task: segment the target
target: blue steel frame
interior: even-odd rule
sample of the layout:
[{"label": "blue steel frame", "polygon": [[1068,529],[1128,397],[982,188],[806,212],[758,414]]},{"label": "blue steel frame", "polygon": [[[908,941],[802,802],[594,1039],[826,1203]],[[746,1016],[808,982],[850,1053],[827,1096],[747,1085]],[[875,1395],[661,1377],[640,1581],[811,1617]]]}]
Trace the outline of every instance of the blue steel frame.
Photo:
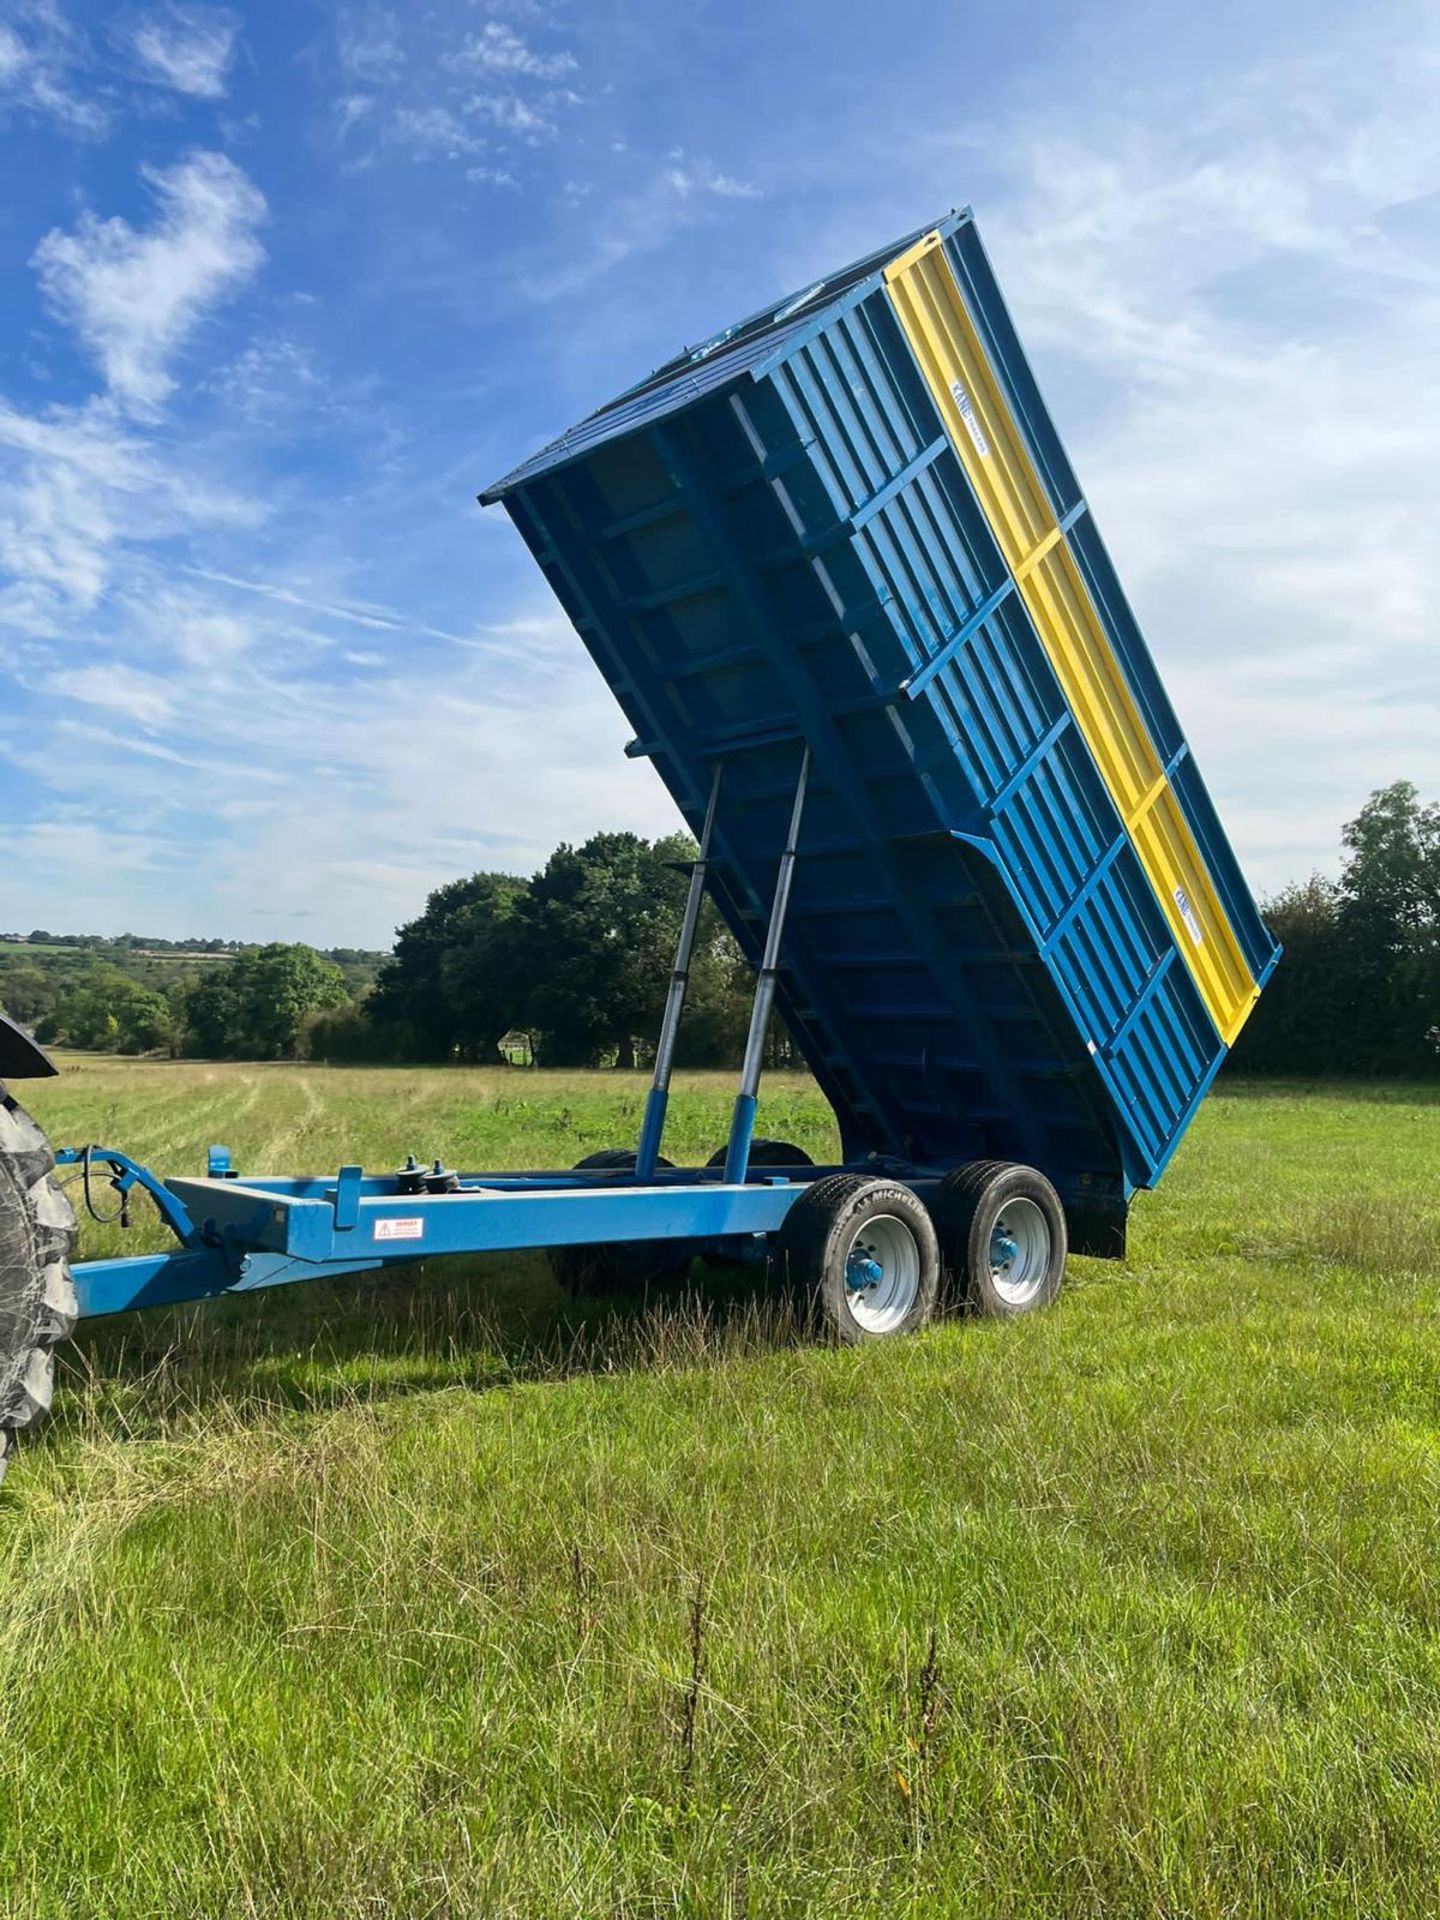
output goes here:
[{"label": "blue steel frame", "polygon": [[[74,1269],[82,1318],[248,1291],[309,1279],[339,1277],[443,1256],[622,1241],[677,1240],[714,1244],[774,1235],[807,1183],[841,1168],[758,1169],[743,1185],[727,1182],[721,1169],[659,1169],[645,1182],[632,1174],[601,1171],[507,1173],[464,1175],[458,1191],[441,1194],[402,1194],[396,1176],[367,1176],[359,1166],[342,1167],[335,1176],[239,1179],[228,1173],[160,1182],[114,1149],[93,1149],[92,1157],[150,1193],[182,1245],[177,1252],[82,1262]],[[937,1169],[912,1181],[921,1191],[940,1176]],[[74,1165],[82,1155],[72,1148],[57,1158]]]}]

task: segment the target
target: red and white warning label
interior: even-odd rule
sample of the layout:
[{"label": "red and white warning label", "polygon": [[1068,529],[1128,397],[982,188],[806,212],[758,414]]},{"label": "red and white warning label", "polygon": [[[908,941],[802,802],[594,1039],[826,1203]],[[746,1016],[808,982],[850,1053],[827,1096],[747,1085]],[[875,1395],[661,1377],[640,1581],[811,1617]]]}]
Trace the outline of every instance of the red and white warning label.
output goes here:
[{"label": "red and white warning label", "polygon": [[422,1239],[424,1234],[424,1222],[422,1217],[397,1217],[377,1219],[374,1229],[375,1241],[417,1241]]}]

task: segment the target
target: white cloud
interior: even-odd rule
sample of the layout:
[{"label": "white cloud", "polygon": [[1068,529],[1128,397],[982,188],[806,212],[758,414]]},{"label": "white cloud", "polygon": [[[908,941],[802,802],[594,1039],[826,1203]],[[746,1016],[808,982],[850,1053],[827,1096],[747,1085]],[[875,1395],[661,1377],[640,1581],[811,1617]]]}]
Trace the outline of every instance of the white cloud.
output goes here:
[{"label": "white cloud", "polygon": [[0,88],[9,87],[15,84],[27,64],[27,53],[24,45],[12,29],[0,22]]},{"label": "white cloud", "polygon": [[265,200],[241,170],[220,153],[198,151],[168,170],[145,172],[160,208],[154,226],[139,232],[120,217],[102,221],[87,211],[73,232],[51,231],[33,255],[44,291],[55,310],[70,323],[101,368],[114,395],[131,407],[154,409],[174,390],[169,364],[207,312],[255,272],[265,256],[255,233],[266,214]]},{"label": "white cloud", "polygon": [[558,79],[576,70],[578,63],[570,51],[562,50],[547,54],[536,51],[519,35],[501,23],[493,21],[486,24],[478,34],[466,42],[460,57],[466,64],[485,72],[550,80]]},{"label": "white cloud", "polygon": [[27,414],[0,402],[0,602],[0,645],[8,634],[11,645],[67,634],[74,617],[95,612],[111,587],[116,553],[197,527],[253,525],[259,510],[250,502],[207,481],[190,462],[168,462],[123,419],[112,401],[96,400],[81,408],[56,408],[44,414]]},{"label": "white cloud", "polygon": [[175,707],[165,681],[120,662],[106,662],[78,666],[70,665],[51,677],[45,689],[54,697],[103,708],[149,730],[163,726],[171,717]]},{"label": "white cloud", "polygon": [[11,21],[0,22],[0,116],[9,105],[58,124],[63,130],[83,138],[99,138],[109,129],[111,115],[102,99],[84,97],[76,88],[74,75],[88,64],[87,41],[48,0],[34,0],[11,10]]},{"label": "white cloud", "polygon": [[173,6],[139,21],[132,34],[133,52],[154,78],[182,93],[201,99],[217,100],[226,96],[228,71],[240,25],[239,17],[228,9],[202,6]]},{"label": "white cloud", "polygon": [[709,161],[675,149],[638,187],[611,197],[601,213],[587,223],[579,243],[567,232],[563,252],[552,264],[539,264],[523,275],[519,285],[528,298],[542,303],[573,294],[630,258],[665,246],[683,229],[716,214],[711,202],[759,197],[759,189],[720,170]]},{"label": "white cloud", "polygon": [[533,103],[512,91],[472,94],[464,103],[465,112],[485,120],[497,128],[532,142],[551,136],[556,130],[556,121],[548,106]]},{"label": "white cloud", "polygon": [[389,84],[405,61],[400,22],[396,15],[383,7],[347,7],[340,10],[337,22],[337,51],[342,70],[350,77],[368,86]]},{"label": "white cloud", "polygon": [[665,180],[681,198],[709,194],[719,197],[752,199],[761,197],[761,190],[754,184],[725,173],[706,160],[690,160],[681,149],[674,149],[664,172]]},{"label": "white cloud", "polygon": [[392,125],[397,141],[419,157],[436,157],[450,160],[475,155],[484,150],[485,141],[465,127],[456,115],[443,105],[432,105],[419,108],[398,108],[393,116]]}]

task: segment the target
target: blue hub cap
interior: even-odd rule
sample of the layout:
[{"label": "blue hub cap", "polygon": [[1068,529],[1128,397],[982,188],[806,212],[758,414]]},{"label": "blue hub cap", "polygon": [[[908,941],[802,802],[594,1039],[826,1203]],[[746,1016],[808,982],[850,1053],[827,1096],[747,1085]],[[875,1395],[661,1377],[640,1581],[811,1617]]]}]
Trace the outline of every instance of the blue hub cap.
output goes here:
[{"label": "blue hub cap", "polygon": [[1000,1270],[1009,1269],[1019,1256],[1020,1250],[1017,1242],[1007,1230],[997,1225],[992,1235],[990,1254],[992,1268]]},{"label": "blue hub cap", "polygon": [[880,1285],[884,1278],[884,1266],[872,1249],[857,1243],[851,1250],[847,1258],[845,1273],[845,1284],[848,1292],[856,1293],[872,1291]]}]

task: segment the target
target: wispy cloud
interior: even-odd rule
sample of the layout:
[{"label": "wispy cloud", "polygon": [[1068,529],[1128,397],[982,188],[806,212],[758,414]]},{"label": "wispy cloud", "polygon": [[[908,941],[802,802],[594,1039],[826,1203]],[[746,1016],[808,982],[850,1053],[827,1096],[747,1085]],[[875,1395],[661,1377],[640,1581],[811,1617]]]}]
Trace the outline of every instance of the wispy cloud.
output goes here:
[{"label": "wispy cloud", "polygon": [[521,289],[529,299],[543,303],[569,296],[631,258],[664,247],[679,231],[711,215],[713,201],[760,198],[760,188],[726,173],[706,159],[675,148],[658,164],[651,162],[640,184],[612,198],[587,224],[579,244],[568,243],[561,259],[536,266],[522,276]]},{"label": "wispy cloud", "polygon": [[199,99],[218,100],[226,95],[228,71],[240,26],[239,16],[226,8],[174,5],[139,20],[129,36],[134,53],[149,75],[179,92]]},{"label": "wispy cloud", "polygon": [[757,199],[761,197],[761,189],[755,184],[724,172],[707,160],[688,158],[683,149],[673,149],[664,176],[668,185],[684,200],[697,195],[711,195],[722,198]]},{"label": "wispy cloud", "polygon": [[112,115],[104,95],[82,87],[80,75],[91,65],[87,39],[50,0],[18,0],[0,26],[0,120],[8,107],[54,123],[67,132],[89,140],[102,137],[110,128]]},{"label": "wispy cloud", "polygon": [[121,217],[102,220],[87,211],[72,232],[51,231],[33,255],[43,288],[54,309],[73,326],[119,400],[135,408],[154,409],[174,391],[169,365],[208,310],[257,270],[264,256],[256,233],[266,214],[265,200],[241,170],[221,153],[196,152],[170,169],[145,171],[159,214],[152,227],[139,232]]},{"label": "wispy cloud", "polygon": [[559,79],[576,71],[578,62],[572,53],[563,49],[548,53],[538,51],[503,23],[492,21],[484,26],[480,33],[466,42],[458,58],[464,63],[483,72],[548,80]]},{"label": "wispy cloud", "polygon": [[421,107],[398,107],[391,122],[396,141],[420,157],[432,156],[451,160],[473,156],[484,151],[486,142],[471,128],[467,128],[455,112],[440,104]]},{"label": "wispy cloud", "polygon": [[464,101],[464,111],[503,131],[531,142],[553,135],[557,129],[554,105],[565,96],[547,95],[542,99],[528,99],[514,91],[473,93]]},{"label": "wispy cloud", "polygon": [[118,661],[101,664],[68,665],[49,678],[45,690],[59,698],[101,708],[149,730],[163,726],[174,714],[174,702],[165,680]]},{"label": "wispy cloud", "polygon": [[94,614],[113,585],[116,556],[197,528],[253,526],[263,511],[242,495],[217,488],[194,470],[193,462],[168,459],[132,429],[108,400],[82,406],[29,415],[0,403],[0,649],[14,665],[13,648],[71,637],[75,618]]},{"label": "wispy cloud", "polygon": [[419,162],[463,163],[470,184],[513,187],[518,183],[511,156],[557,138],[563,114],[581,102],[569,79],[579,72],[579,58],[566,47],[541,47],[501,20],[492,17],[475,33],[457,39],[429,14],[404,16],[382,7],[343,11],[337,27],[338,62],[343,80],[335,105],[338,140],[351,148],[353,166],[369,169],[382,149],[397,149]]}]

